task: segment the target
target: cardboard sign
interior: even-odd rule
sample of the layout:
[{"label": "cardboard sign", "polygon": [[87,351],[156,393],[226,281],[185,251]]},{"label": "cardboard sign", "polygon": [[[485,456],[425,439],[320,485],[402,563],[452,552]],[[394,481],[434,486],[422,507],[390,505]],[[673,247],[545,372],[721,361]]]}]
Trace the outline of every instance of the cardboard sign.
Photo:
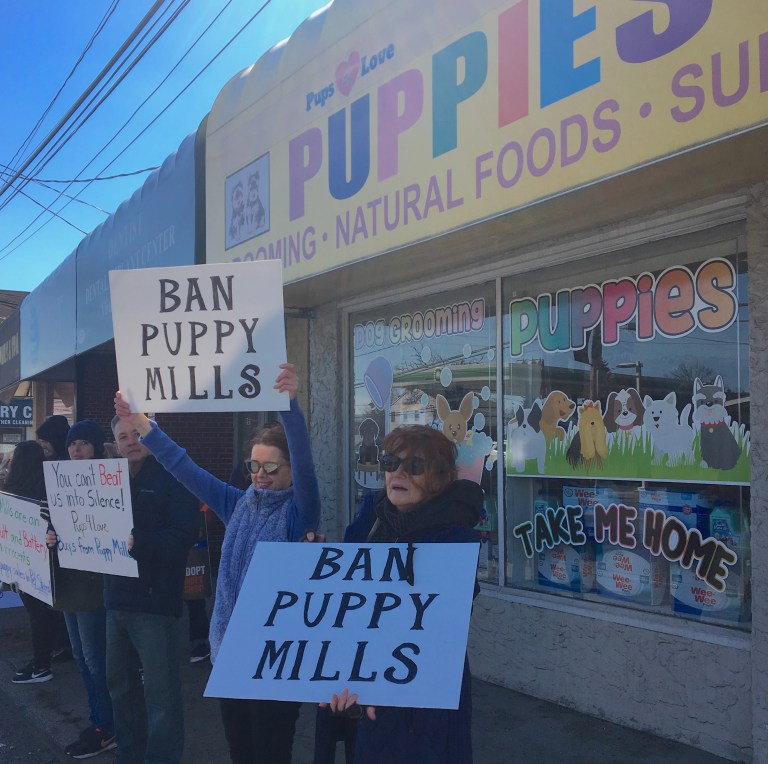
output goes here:
[{"label": "cardboard sign", "polygon": [[238,263],[146,269],[110,272],[113,323],[120,389],[134,411],[171,412],[200,412],[262,410],[279,411],[289,409],[289,395],[274,391],[273,386],[286,357],[281,265],[278,260],[260,263]]},{"label": "cardboard sign", "polygon": [[458,708],[479,544],[415,543],[413,555],[413,586],[406,581],[407,544],[295,544],[261,542],[257,546],[206,689],[205,696],[322,702],[346,688],[359,694],[360,703],[375,705],[447,708]]},{"label": "cardboard sign", "polygon": [[45,541],[47,525],[40,517],[40,505],[36,503],[0,493],[0,581],[11,584],[17,584],[21,590],[50,605],[53,604],[50,570],[49,553]]},{"label": "cardboard sign", "polygon": [[133,518],[129,482],[128,463],[126,459],[48,461],[43,464],[51,521],[59,538],[58,559],[62,567],[94,572],[133,577],[138,577],[137,563],[129,554],[127,544],[133,525]]}]

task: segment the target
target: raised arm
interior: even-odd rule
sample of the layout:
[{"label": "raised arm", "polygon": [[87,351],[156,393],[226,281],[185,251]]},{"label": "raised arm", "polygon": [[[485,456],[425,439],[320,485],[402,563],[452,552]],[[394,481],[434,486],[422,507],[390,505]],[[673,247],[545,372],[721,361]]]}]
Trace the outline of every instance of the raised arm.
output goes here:
[{"label": "raised arm", "polygon": [[319,491],[305,418],[296,398],[298,387],[298,378],[293,364],[281,364],[281,373],[276,380],[275,389],[281,392],[288,392],[290,397],[290,410],[279,414],[285,430],[290,454],[296,512],[289,519],[289,540],[298,541],[307,529],[317,530],[320,517],[320,504]]},{"label": "raised arm", "polygon": [[141,441],[153,454],[161,465],[202,502],[208,505],[223,522],[227,523],[239,498],[245,492],[219,479],[195,463],[183,448],[176,443],[153,422],[142,413],[131,412],[128,403],[124,400],[119,390],[114,398],[116,414],[139,432],[141,436]]}]

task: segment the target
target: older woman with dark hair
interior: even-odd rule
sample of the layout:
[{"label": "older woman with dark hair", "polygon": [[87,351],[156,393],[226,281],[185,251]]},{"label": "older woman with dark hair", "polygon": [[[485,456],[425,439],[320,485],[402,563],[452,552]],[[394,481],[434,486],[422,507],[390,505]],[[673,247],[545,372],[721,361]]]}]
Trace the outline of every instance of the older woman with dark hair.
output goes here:
[{"label": "older woman with dark hair", "polygon": [[[388,434],[382,444],[381,468],[385,473],[385,493],[366,498],[345,535],[345,541],[393,542],[479,542],[479,536],[474,528],[480,520],[483,496],[480,486],[470,481],[457,479],[455,444],[439,431],[423,425],[398,427]],[[354,704],[358,696],[345,690],[338,696],[334,695],[329,705],[333,713],[360,717],[355,746],[355,761],[373,764],[396,761],[400,764],[467,764],[472,761],[471,726],[471,680],[466,659],[458,710],[389,707],[364,709]]]}]

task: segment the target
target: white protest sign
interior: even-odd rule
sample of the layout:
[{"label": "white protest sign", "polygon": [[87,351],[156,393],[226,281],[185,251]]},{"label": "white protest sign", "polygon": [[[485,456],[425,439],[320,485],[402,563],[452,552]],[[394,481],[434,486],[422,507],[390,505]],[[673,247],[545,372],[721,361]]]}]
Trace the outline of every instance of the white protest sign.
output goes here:
[{"label": "white protest sign", "polygon": [[254,554],[205,691],[205,696],[322,702],[345,688],[358,693],[360,702],[368,705],[458,708],[479,546],[471,543],[415,543],[413,557],[414,585],[406,581],[407,544],[337,544],[260,542]]},{"label": "white protest sign", "polygon": [[146,269],[110,271],[111,302],[119,384],[124,396],[134,411],[171,412],[199,412],[263,410],[289,410],[289,395],[274,391],[273,385],[286,358],[281,260]]},{"label": "white protest sign", "polygon": [[52,604],[52,592],[48,549],[45,544],[47,525],[40,517],[40,505],[33,502],[0,493],[0,581],[17,584],[21,590],[50,605]]},{"label": "white protest sign", "polygon": [[133,525],[133,517],[130,490],[128,461],[122,458],[61,461],[48,461],[43,464],[51,522],[59,538],[58,561],[63,568],[67,568],[132,577],[138,577],[137,562],[129,555],[127,544]]}]

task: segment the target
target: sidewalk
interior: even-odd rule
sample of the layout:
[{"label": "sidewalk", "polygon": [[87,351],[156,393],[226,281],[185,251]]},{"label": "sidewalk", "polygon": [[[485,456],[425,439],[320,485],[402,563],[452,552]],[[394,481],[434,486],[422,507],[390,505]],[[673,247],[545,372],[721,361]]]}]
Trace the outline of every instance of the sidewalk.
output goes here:
[{"label": "sidewalk", "polygon": [[[475,764],[592,764],[599,762],[614,764],[723,764],[726,760],[674,742],[598,720],[488,683],[475,680],[473,728]],[[53,665],[54,679],[44,684],[16,685],[10,683],[14,670],[30,658],[28,619],[23,608],[0,610],[0,704],[18,709],[41,736],[37,742],[48,744],[54,761],[73,762],[62,750],[88,724],[84,690],[74,661]],[[202,698],[210,667],[208,662],[183,667],[186,740],[184,764],[225,764],[229,761],[216,699]],[[314,708],[306,703],[302,708],[294,744],[293,764],[311,764],[314,730]],[[3,764],[14,764],[25,759],[15,759],[4,753],[0,757]],[[110,753],[94,758],[94,762],[110,762]],[[336,761],[343,762],[343,751],[338,748]]]}]

